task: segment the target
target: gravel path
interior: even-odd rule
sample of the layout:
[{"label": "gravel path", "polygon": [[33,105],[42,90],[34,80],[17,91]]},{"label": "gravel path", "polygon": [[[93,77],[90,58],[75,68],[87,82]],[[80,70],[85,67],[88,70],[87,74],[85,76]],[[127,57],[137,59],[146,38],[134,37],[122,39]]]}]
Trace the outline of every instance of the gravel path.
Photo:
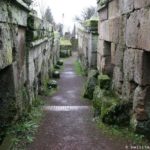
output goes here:
[{"label": "gravel path", "polygon": [[84,81],[83,77],[75,75],[73,64],[76,58],[75,55],[73,57],[69,58],[65,61],[64,69],[58,82],[59,86],[59,91],[51,97],[46,97],[46,104],[44,107],[45,112],[45,116],[42,121],[35,138],[34,142],[30,146],[29,144],[28,150],[125,150],[125,145],[121,145],[119,142],[109,138],[103,134],[97,126],[95,122],[93,122],[93,114],[92,109],[88,102],[82,98],[81,93]]}]

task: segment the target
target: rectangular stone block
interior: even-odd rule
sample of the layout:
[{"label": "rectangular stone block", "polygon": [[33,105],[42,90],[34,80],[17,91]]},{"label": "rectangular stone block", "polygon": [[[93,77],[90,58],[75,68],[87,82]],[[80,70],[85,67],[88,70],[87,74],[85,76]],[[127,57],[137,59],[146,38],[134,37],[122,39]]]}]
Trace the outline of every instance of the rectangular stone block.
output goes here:
[{"label": "rectangular stone block", "polygon": [[109,30],[110,32],[109,27],[109,21],[107,20],[108,21],[104,21],[100,23],[99,30],[99,38],[102,40],[111,41],[109,35],[110,35]]},{"label": "rectangular stone block", "polygon": [[[118,66],[120,68],[123,68],[123,60],[124,56],[125,46],[121,44],[118,44],[116,47],[115,60],[115,66]],[[122,69],[122,70],[123,70],[124,69]]]},{"label": "rectangular stone block", "polygon": [[15,6],[15,5],[10,4],[7,9],[9,15],[7,16],[9,17],[8,20],[9,22],[19,25],[23,26],[27,26],[27,19],[29,11],[22,9],[22,7],[18,7],[18,5]]},{"label": "rectangular stone block", "polygon": [[106,56],[110,56],[111,54],[111,46],[109,43],[109,47],[107,43],[107,42],[103,40],[99,40],[98,43],[98,52],[101,56],[105,57]]},{"label": "rectangular stone block", "polygon": [[126,50],[125,50],[124,54],[123,65],[124,79],[125,80],[129,81],[133,81],[134,79],[134,67],[135,53],[136,51],[133,49],[128,49]]},{"label": "rectangular stone block", "polygon": [[150,51],[150,43],[149,45],[150,37],[150,10],[148,9],[144,9],[136,11],[130,15],[129,19],[127,19],[126,34],[126,43],[128,47],[136,48],[141,49],[143,49],[147,51]]},{"label": "rectangular stone block", "polygon": [[119,5],[120,5],[121,12],[122,14],[126,14],[133,11],[134,7],[134,0],[120,0],[119,3],[120,1]]},{"label": "rectangular stone block", "polygon": [[42,20],[35,16],[31,15],[28,17],[28,25],[30,29],[35,30],[40,30],[41,29],[43,25],[42,24]]},{"label": "rectangular stone block", "polygon": [[148,0],[134,0],[134,8],[137,9],[141,8],[148,7],[150,6],[150,1]]},{"label": "rectangular stone block", "polygon": [[122,92],[123,76],[123,73],[119,67],[114,67],[113,76],[113,88],[120,96]]},{"label": "rectangular stone block", "polygon": [[114,64],[115,64],[115,60],[116,50],[116,44],[112,43],[111,44],[111,63]]},{"label": "rectangular stone block", "polygon": [[100,23],[99,31],[100,39],[107,41],[113,42],[115,43],[119,43],[119,30],[120,22],[120,18],[113,18],[115,19],[111,19]]},{"label": "rectangular stone block", "polygon": [[12,46],[13,48],[12,43],[11,39],[12,40],[11,38],[13,37],[11,37],[10,28],[7,24],[4,24],[0,23],[0,70],[11,64],[13,59],[12,52]]},{"label": "rectangular stone block", "polygon": [[144,87],[138,86],[135,90],[134,94],[133,105],[133,110],[135,117],[136,120],[141,121],[145,121],[149,119],[150,115],[150,101],[149,103],[150,95],[150,87],[148,86],[149,87]]},{"label": "rectangular stone block", "polygon": [[0,22],[6,22],[8,18],[8,16],[7,5],[5,1],[0,1]]},{"label": "rectangular stone block", "polygon": [[109,15],[109,19],[115,18],[119,16],[120,16],[120,9],[119,4],[119,0],[114,0],[110,2],[109,3],[108,7],[109,13],[108,17]]},{"label": "rectangular stone block", "polygon": [[121,20],[120,16],[119,18],[110,19],[109,22],[109,36],[111,41],[117,44],[118,42],[119,44],[119,33],[120,27],[119,29],[120,25],[120,18]]},{"label": "rectangular stone block", "polygon": [[99,20],[102,21],[109,19],[108,18],[108,7],[104,8],[99,12]]},{"label": "rectangular stone block", "polygon": [[149,85],[150,85],[150,71],[149,67],[150,61],[150,52],[145,52],[141,50],[137,50],[135,54],[135,63],[134,61],[135,67],[134,78],[135,82],[142,86]]}]

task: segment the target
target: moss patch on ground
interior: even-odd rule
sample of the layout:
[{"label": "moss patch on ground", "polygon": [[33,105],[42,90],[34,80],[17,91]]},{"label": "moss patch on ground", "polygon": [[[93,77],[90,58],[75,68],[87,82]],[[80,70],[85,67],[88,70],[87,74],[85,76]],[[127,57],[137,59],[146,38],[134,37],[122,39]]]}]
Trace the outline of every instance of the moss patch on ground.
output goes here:
[{"label": "moss patch on ground", "polygon": [[114,138],[119,139],[122,141],[129,142],[129,144],[144,146],[148,146],[149,145],[149,141],[142,135],[141,135],[134,133],[132,129],[130,128],[123,128],[113,125],[107,125],[103,123],[100,119],[97,119],[96,121],[98,126],[101,130],[104,133],[109,136]]},{"label": "moss patch on ground", "polygon": [[77,59],[74,63],[74,69],[76,74],[80,76],[84,75],[84,72],[80,63]]}]

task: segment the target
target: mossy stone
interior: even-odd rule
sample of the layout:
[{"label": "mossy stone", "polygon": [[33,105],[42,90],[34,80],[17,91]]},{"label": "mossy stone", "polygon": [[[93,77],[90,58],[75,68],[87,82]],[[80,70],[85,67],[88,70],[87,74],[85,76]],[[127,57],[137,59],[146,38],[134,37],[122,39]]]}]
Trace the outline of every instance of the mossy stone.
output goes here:
[{"label": "mossy stone", "polygon": [[57,88],[57,81],[55,80],[51,80],[48,84],[47,82],[47,86],[49,89],[53,88]]},{"label": "mossy stone", "polygon": [[103,101],[101,115],[102,121],[107,124],[111,125],[128,126],[130,123],[130,114],[131,116],[130,112],[132,107],[132,104],[129,102],[117,102],[119,101],[112,99],[114,100],[110,100],[110,103],[107,99],[107,101]]},{"label": "mossy stone", "polygon": [[97,83],[97,79],[93,77],[91,77],[87,82],[85,88],[84,97],[89,99],[92,100],[93,98],[93,94],[95,87]]},{"label": "mossy stone", "polygon": [[93,97],[93,101],[92,101],[94,109],[94,117],[100,116],[101,114],[102,100],[104,96],[103,92],[104,93],[103,89],[102,91],[99,86],[96,86],[94,92]]},{"label": "mossy stone", "polygon": [[54,71],[53,74],[53,78],[60,78],[60,72],[58,71]]},{"label": "mossy stone", "polygon": [[60,69],[60,65],[55,65],[54,68],[56,69]]},{"label": "mossy stone", "polygon": [[62,66],[63,64],[63,60],[59,60],[57,61],[57,65],[58,65]]},{"label": "mossy stone", "polygon": [[106,89],[107,90],[111,88],[111,80],[109,76],[107,75],[99,75],[98,78],[98,83],[101,89]]}]

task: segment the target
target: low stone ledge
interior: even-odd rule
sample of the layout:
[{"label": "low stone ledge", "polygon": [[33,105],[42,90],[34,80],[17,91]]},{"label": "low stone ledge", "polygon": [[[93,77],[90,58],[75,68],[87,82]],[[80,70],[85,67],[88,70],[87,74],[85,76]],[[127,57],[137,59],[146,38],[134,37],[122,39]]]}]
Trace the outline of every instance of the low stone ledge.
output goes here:
[{"label": "low stone ledge", "polygon": [[38,40],[37,40],[33,42],[31,42],[30,47],[34,47],[40,45],[40,44],[45,42],[49,40],[48,39],[46,36],[45,38]]},{"label": "low stone ledge", "polygon": [[27,4],[21,0],[15,0],[17,4],[24,8],[25,9],[29,11],[31,10]]}]

